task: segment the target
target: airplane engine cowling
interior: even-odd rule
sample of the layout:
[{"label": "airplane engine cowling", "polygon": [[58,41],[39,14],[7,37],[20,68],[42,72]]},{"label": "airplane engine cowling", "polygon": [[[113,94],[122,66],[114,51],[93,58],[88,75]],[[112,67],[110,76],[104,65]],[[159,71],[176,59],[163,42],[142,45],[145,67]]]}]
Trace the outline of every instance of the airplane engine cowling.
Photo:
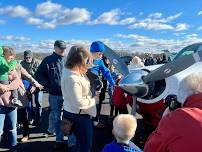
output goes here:
[{"label": "airplane engine cowling", "polygon": [[143,76],[148,74],[148,72],[143,70],[135,70],[129,74],[122,79],[119,83],[119,87],[131,95],[134,95],[138,97],[143,97],[148,95],[150,88],[150,84],[145,84],[143,80],[142,79]]}]

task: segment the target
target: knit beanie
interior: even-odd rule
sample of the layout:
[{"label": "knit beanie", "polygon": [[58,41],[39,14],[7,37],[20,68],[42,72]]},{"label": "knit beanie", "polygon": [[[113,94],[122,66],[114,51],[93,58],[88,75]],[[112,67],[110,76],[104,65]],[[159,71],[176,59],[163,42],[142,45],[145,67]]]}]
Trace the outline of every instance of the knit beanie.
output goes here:
[{"label": "knit beanie", "polygon": [[91,44],[90,49],[90,51],[91,53],[102,52],[106,49],[105,48],[104,44],[100,41],[95,41]]}]

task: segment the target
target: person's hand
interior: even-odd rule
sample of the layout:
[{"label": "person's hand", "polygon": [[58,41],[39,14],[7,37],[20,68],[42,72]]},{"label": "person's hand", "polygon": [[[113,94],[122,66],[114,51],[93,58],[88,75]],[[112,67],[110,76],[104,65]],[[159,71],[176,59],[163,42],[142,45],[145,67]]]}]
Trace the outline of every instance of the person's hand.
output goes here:
[{"label": "person's hand", "polygon": [[32,92],[33,94],[36,89],[36,87],[32,86],[30,90],[31,95],[32,94]]},{"label": "person's hand", "polygon": [[163,117],[167,116],[171,111],[170,111],[168,107],[167,107],[164,112],[162,116]]},{"label": "person's hand", "polygon": [[94,97],[97,104],[99,101],[99,96],[101,92],[102,91],[96,91],[96,95]]},{"label": "person's hand", "polygon": [[44,87],[40,84],[37,82],[36,84],[35,82],[35,87],[40,90],[42,90]]},{"label": "person's hand", "polygon": [[6,85],[0,85],[0,92],[2,92],[2,93],[10,91],[10,88]]}]

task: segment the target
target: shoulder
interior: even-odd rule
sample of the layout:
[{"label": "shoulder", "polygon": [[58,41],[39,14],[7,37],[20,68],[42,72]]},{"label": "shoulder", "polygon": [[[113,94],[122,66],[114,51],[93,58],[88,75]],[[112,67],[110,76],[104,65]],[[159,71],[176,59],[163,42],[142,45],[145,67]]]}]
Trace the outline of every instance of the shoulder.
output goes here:
[{"label": "shoulder", "polygon": [[106,144],[102,150],[102,152],[113,152],[113,150],[112,146],[113,148],[112,143],[108,144]]}]

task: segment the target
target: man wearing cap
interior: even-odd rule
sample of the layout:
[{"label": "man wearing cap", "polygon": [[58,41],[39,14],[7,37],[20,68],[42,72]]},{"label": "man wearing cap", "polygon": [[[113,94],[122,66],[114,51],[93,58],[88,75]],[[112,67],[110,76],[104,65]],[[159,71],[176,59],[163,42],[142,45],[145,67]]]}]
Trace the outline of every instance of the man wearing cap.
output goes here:
[{"label": "man wearing cap", "polygon": [[[34,77],[36,71],[37,71],[39,64],[40,64],[38,60],[33,57],[33,54],[31,50],[27,50],[25,51],[24,52],[24,60],[20,63],[25,70],[33,77]],[[40,122],[41,115],[42,111],[42,104],[43,92],[38,90],[34,93],[35,99],[36,110],[35,113],[35,119],[34,124],[38,125]],[[32,123],[33,115],[33,107],[32,102],[30,106],[29,104],[30,111],[29,116],[30,114],[29,118],[30,116],[30,120]]]},{"label": "man wearing cap", "polygon": [[[103,78],[108,81],[111,86],[114,86],[115,83],[108,68],[105,65],[102,59],[103,55],[103,50],[104,52],[105,48],[104,44],[100,41],[95,41],[91,44],[90,49],[91,54],[92,52],[93,60],[93,65],[94,65],[89,71],[96,76],[97,76],[96,80],[98,81],[99,79],[99,77],[102,73]],[[91,83],[91,89],[93,96],[95,95],[96,87],[98,87],[94,85],[96,85],[96,81],[94,80],[95,81],[90,81]],[[97,106],[97,118],[99,122],[99,118],[101,109],[102,99],[101,100],[100,98],[99,103]],[[103,127],[104,126],[100,123],[95,122],[94,124],[99,127]]]},{"label": "man wearing cap", "polygon": [[52,125],[53,125],[55,130],[56,136],[56,143],[54,148],[58,150],[59,149],[64,148],[63,138],[63,134],[61,130],[60,131],[61,111],[63,103],[63,100],[61,88],[61,76],[63,67],[63,63],[62,59],[63,59],[65,53],[66,45],[64,41],[60,40],[56,40],[54,44],[54,51],[52,55],[45,57],[39,66],[37,72],[35,73],[35,77],[38,82],[49,92],[49,103],[51,111],[49,115],[49,125],[48,132],[53,134],[53,130],[50,130]]}]

